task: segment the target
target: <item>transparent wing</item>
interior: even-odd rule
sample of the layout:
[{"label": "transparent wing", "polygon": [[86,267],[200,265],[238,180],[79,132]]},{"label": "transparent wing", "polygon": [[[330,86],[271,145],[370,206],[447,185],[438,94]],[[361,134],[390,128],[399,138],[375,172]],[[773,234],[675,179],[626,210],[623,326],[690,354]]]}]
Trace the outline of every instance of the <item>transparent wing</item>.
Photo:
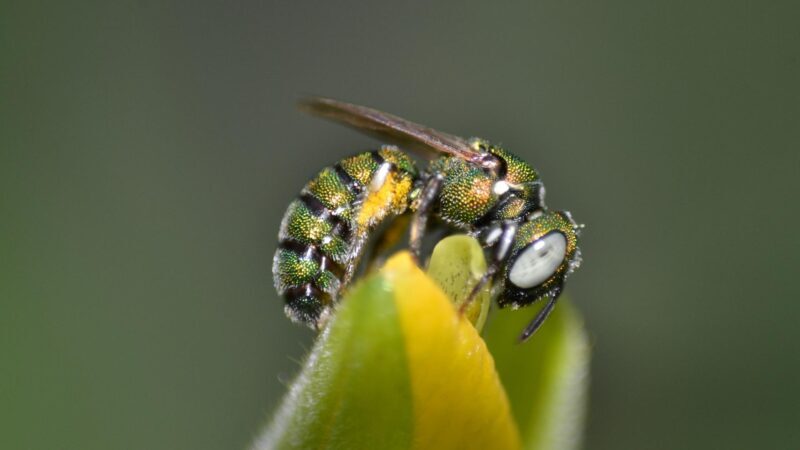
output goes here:
[{"label": "transparent wing", "polygon": [[494,158],[487,158],[486,154],[472,147],[466,139],[429,128],[390,114],[370,108],[322,97],[313,97],[302,100],[299,104],[301,109],[314,115],[337,121],[355,128],[363,132],[385,138],[419,151],[436,152],[452,155],[489,168],[495,164]]}]

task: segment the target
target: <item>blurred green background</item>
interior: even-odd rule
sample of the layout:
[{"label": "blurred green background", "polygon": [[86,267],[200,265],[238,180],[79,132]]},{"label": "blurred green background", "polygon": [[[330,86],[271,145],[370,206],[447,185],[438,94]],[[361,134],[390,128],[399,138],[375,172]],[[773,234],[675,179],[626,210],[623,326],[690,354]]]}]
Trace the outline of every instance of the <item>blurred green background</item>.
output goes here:
[{"label": "blurred green background", "polygon": [[293,108],[297,96],[313,92],[374,106],[453,133],[497,140],[535,165],[545,177],[550,207],[568,209],[587,226],[583,241],[584,265],[568,284],[572,299],[584,313],[593,344],[592,400],[586,440],[590,449],[800,448],[800,387],[797,178],[800,174],[800,56],[799,8],[791,2],[596,1],[479,2],[134,2],[2,2],[0,17],[0,449],[237,449],[245,446],[279,400],[313,335],[287,322],[272,286],[271,263],[280,216],[304,183],[322,167],[377,143],[343,128],[302,115]]}]

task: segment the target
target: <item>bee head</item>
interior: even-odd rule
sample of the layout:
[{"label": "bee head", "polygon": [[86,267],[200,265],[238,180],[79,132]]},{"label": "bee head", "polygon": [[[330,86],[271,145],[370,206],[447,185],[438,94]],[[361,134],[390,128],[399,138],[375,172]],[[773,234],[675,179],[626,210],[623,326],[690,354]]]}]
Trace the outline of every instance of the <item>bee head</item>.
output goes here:
[{"label": "bee head", "polygon": [[524,306],[544,297],[558,295],[566,277],[580,265],[581,257],[578,245],[578,235],[582,227],[576,224],[569,213],[564,211],[551,211],[537,210],[528,216],[527,220],[520,224],[512,245],[503,276],[504,280],[504,291],[498,300],[501,306],[510,305],[514,307]]}]

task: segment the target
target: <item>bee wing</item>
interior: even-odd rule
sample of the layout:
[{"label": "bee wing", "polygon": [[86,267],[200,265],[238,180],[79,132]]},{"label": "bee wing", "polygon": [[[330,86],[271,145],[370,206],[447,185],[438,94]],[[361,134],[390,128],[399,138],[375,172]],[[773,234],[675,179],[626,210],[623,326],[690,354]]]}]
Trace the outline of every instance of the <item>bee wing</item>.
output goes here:
[{"label": "bee wing", "polygon": [[485,154],[473,148],[467,140],[460,137],[441,132],[387,113],[370,108],[322,97],[313,97],[302,100],[299,105],[301,109],[312,114],[349,125],[366,133],[389,139],[395,142],[410,146],[416,150],[440,152],[461,158],[487,168],[491,168],[496,162]]}]

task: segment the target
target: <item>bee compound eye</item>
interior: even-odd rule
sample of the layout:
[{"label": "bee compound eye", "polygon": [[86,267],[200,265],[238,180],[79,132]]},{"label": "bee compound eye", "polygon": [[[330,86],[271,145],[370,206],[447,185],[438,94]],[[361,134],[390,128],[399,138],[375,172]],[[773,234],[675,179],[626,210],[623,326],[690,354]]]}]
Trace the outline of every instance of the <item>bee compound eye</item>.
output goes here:
[{"label": "bee compound eye", "polygon": [[513,262],[509,274],[509,281],[521,289],[527,289],[541,284],[554,275],[565,259],[567,244],[566,237],[560,232],[551,232],[531,244],[522,250]]}]

